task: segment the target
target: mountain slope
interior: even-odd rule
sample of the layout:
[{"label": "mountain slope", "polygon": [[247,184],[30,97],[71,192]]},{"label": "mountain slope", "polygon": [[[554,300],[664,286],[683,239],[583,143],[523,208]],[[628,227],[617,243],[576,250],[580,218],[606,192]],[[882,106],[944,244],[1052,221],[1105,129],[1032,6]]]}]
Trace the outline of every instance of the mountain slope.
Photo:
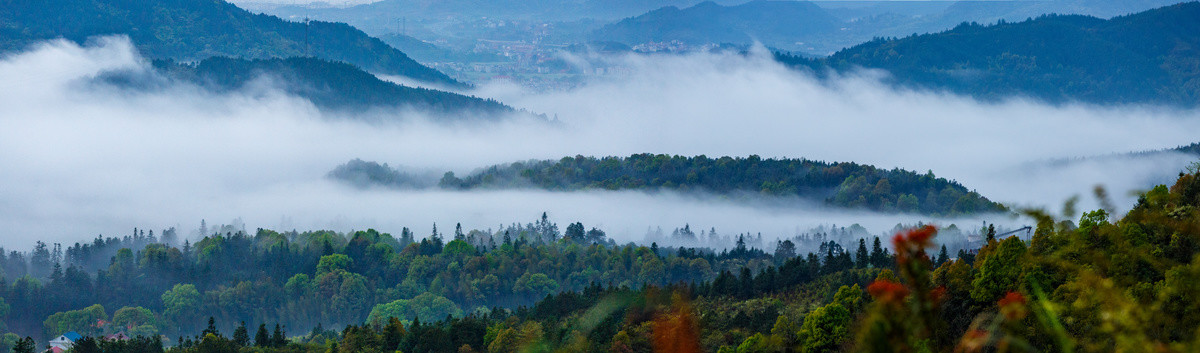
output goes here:
[{"label": "mountain slope", "polygon": [[466,96],[454,93],[416,87],[409,87],[382,80],[349,64],[313,58],[262,59],[252,60],[221,57],[212,57],[195,64],[180,64],[167,61],[156,61],[155,66],[172,78],[196,84],[215,91],[228,91],[241,89],[254,80],[264,76],[281,82],[280,87],[290,94],[310,100],[320,109],[345,112],[360,112],[377,108],[405,108],[445,115],[458,119],[473,118],[495,119],[505,114],[515,113],[514,109],[493,100]]},{"label": "mountain slope", "polygon": [[243,57],[253,59],[310,55],[327,60],[344,61],[373,72],[405,76],[423,81],[458,86],[462,84],[435,70],[423,66],[381,41],[345,24],[313,21],[308,24],[286,21],[273,16],[253,14],[223,0],[58,0],[50,7],[47,2],[31,0],[10,0],[0,7],[0,51],[20,50],[37,41],[62,37],[80,43],[95,35],[124,34],[129,36],[144,56],[152,58],[188,61],[201,60],[213,56]]},{"label": "mountain slope", "polygon": [[1200,99],[1200,3],[1190,2],[1106,20],[1085,16],[1045,16],[1019,23],[1002,23],[990,26],[965,24],[941,33],[912,36],[900,39],[879,39],[840,51],[827,58],[812,60],[780,54],[780,60],[791,65],[813,68],[817,73],[829,68],[845,71],[858,67],[877,68],[889,71],[895,83],[916,87],[945,90],[986,99],[998,99],[1015,95],[1032,97],[1055,103],[1075,101],[1103,104],[1134,103],[1170,104],[1193,108]]},{"label": "mountain slope", "polygon": [[769,45],[789,45],[814,35],[836,31],[842,22],[809,1],[768,1],[758,0],[735,6],[722,6],[712,2],[705,2],[688,8],[666,7],[635,17],[629,18],[602,28],[593,33],[593,39],[618,41],[631,44],[677,40],[689,44],[722,43],[748,44],[754,41],[760,41]]}]

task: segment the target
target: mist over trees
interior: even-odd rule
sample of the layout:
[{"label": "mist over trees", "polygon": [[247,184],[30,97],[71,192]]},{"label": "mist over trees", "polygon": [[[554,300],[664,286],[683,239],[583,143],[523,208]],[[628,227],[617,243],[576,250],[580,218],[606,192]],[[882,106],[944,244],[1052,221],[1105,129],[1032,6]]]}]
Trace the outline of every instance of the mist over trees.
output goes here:
[{"label": "mist over trees", "polygon": [[[790,240],[781,240],[773,255],[747,246],[743,240],[720,254],[693,248],[664,249],[657,246],[618,245],[581,234],[584,225],[572,222],[563,233],[546,217],[488,232],[432,227],[428,237],[419,241],[406,228],[398,238],[371,230],[342,235],[331,231],[213,235],[181,248],[150,244],[136,254],[124,247],[98,275],[62,275],[58,265],[45,283],[29,274],[1,286],[7,330],[28,332],[22,317],[68,296],[113,303],[70,306],[33,322],[49,337],[70,329],[88,337],[75,341],[77,349],[115,352],[364,351],[481,352],[570,349],[585,352],[647,352],[682,346],[691,351],[721,352],[836,351],[905,352],[916,346],[943,353],[975,347],[1024,347],[1020,351],[1066,351],[1097,352],[1155,346],[1181,352],[1193,350],[1199,321],[1188,319],[1200,300],[1193,295],[1197,235],[1190,230],[1200,218],[1200,168],[1193,168],[1170,187],[1161,185],[1144,194],[1132,211],[1118,220],[1103,210],[1057,216],[1033,209],[1027,212],[1039,222],[1032,238],[1000,237],[988,226],[983,244],[951,258],[936,244],[939,228],[928,225],[899,230],[889,241],[861,238],[854,245],[822,244],[820,253],[796,254]],[[33,339],[9,332],[0,343],[16,352],[32,352]],[[30,254],[41,265],[69,257],[41,243]],[[96,339],[113,331],[136,332],[140,337],[128,340]],[[71,281],[95,284],[82,290],[62,290]],[[174,342],[160,338],[159,333],[178,335]],[[1078,258],[1096,260],[1083,267]],[[171,278],[194,282],[172,284]]]},{"label": "mist over trees", "polygon": [[700,191],[726,195],[751,194],[779,197],[798,197],[837,206],[888,212],[907,212],[946,216],[1000,211],[1003,207],[955,182],[937,177],[931,171],[924,174],[898,169],[886,170],[854,163],[836,163],[798,159],[765,159],[758,156],[709,158],[705,156],[690,157],[648,154],[637,154],[627,157],[565,157],[557,161],[534,161],[492,166],[461,179],[448,172],[438,184],[449,189],[536,188],[557,191],[568,191],[588,189],[613,190],[659,190]]},{"label": "mist over trees", "polygon": [[[278,323],[294,331],[384,322],[395,317],[406,325],[490,312],[504,308],[520,311],[555,293],[587,291],[628,291],[647,286],[714,282],[712,291],[736,291],[725,285],[737,273],[773,271],[780,266],[796,267],[782,283],[797,283],[822,274],[871,265],[866,261],[845,261],[851,253],[830,239],[801,236],[763,248],[761,234],[756,240],[739,234],[735,242],[720,248],[617,244],[600,229],[575,222],[561,228],[544,214],[537,220],[484,231],[434,225],[424,236],[406,228],[397,236],[371,230],[343,233],[328,231],[282,232],[260,229],[250,235],[230,225],[210,226],[202,221],[201,240],[165,243],[179,239],[174,228],[158,233],[140,228],[121,238],[101,238],[67,247],[38,242],[31,252],[12,251],[1,257],[0,296],[11,308],[4,317],[8,330],[45,340],[72,331],[93,338],[122,332],[130,336],[194,337],[196,343],[204,339],[209,326],[223,332],[234,332],[238,323]],[[877,249],[875,265],[884,266],[885,255]],[[819,252],[800,257],[803,248]],[[206,317],[213,317],[215,324],[205,324]]]}]

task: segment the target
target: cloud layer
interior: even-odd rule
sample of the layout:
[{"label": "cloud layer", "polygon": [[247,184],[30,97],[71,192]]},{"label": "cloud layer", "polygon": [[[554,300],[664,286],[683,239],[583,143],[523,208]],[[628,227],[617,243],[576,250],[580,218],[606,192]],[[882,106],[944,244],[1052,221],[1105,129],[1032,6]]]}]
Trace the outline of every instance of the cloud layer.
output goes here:
[{"label": "cloud layer", "polygon": [[1169,181],[1192,158],[1170,155],[1141,160],[1103,159],[1060,166],[1039,161],[1168,147],[1195,142],[1200,114],[1143,107],[1048,106],[1018,99],[998,104],[984,104],[954,95],[890,90],[868,73],[823,83],[774,63],[766,53],[604,58],[608,64],[626,67],[628,74],[594,79],[582,87],[565,92],[531,93],[503,83],[485,84],[473,94],[497,98],[511,105],[559,117],[561,127],[521,122],[450,126],[427,123],[412,112],[377,112],[409,115],[408,123],[372,124],[322,115],[308,102],[279,93],[268,81],[251,91],[217,95],[186,85],[170,85],[154,92],[131,92],[96,83],[95,77],[114,71],[153,74],[125,38],[104,38],[83,47],[56,41],[0,59],[0,194],[0,245],[24,248],[36,238],[70,243],[99,235],[121,235],[133,228],[197,227],[201,218],[211,225],[241,217],[249,227],[346,230],[373,227],[396,234],[403,225],[423,233],[434,222],[480,229],[533,219],[547,210],[557,222],[582,221],[589,227],[600,226],[620,240],[640,240],[648,226],[716,228],[724,233],[763,232],[765,236],[787,235],[816,225],[862,223],[877,233],[921,217],[867,214],[814,207],[735,204],[707,196],[629,193],[554,193],[530,191],[475,192],[359,190],[324,179],[331,168],[355,157],[418,169],[466,173],[480,166],[530,159],[555,159],[567,155],[621,155],[651,153],[792,157],[874,164],[884,168],[931,169],[1001,202],[1055,207],[1072,194],[1087,193],[1095,183],[1105,183],[1122,207],[1131,203],[1126,192]]}]

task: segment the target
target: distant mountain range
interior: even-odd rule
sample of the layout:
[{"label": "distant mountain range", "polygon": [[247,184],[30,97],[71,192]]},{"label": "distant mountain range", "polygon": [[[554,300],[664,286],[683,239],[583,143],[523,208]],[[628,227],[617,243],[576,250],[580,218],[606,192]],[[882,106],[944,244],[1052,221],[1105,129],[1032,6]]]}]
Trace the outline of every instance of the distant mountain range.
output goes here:
[{"label": "distant mountain range", "polygon": [[1081,14],[1107,18],[1174,4],[1180,0],[1061,0],[1039,1],[1008,0],[928,1],[880,1],[708,0],[438,0],[384,0],[374,3],[349,7],[269,6],[256,9],[298,21],[307,17],[346,22],[377,36],[400,33],[427,40],[448,40],[451,48],[460,51],[470,51],[478,39],[566,45],[594,41],[612,41],[633,45],[649,42],[681,41],[686,43],[747,45],[757,41],[777,49],[820,56],[879,37],[890,37],[944,31],[964,22],[993,23],[999,20],[1020,21],[1046,14]]},{"label": "distant mountain range", "polygon": [[829,68],[844,71],[861,67],[882,69],[890,72],[892,82],[907,86],[950,91],[986,99],[1026,96],[1052,102],[1080,101],[1099,104],[1150,103],[1195,107],[1200,101],[1200,3],[1190,2],[1106,20],[1093,17],[1074,15],[1043,16],[1029,21],[991,25],[964,24],[945,32],[894,39],[878,39],[840,51],[827,58],[813,59],[783,54],[776,55],[779,60],[790,65],[812,69],[819,74]]},{"label": "distant mountain range", "polygon": [[289,22],[273,16],[254,14],[222,0],[58,0],[51,3],[37,0],[8,0],[0,8],[0,51],[20,50],[35,42],[61,37],[80,43],[96,35],[124,34],[129,36],[144,56],[155,59],[171,59],[181,61],[196,61],[215,56],[222,56],[260,59],[305,56],[350,63],[372,72],[410,77],[417,80],[451,86],[465,86],[435,69],[423,66],[396,49],[346,24],[315,21],[307,23]]},{"label": "distant mountain range", "polygon": [[912,1],[825,1],[815,2],[792,0],[754,0],[749,2],[725,6],[712,2],[703,2],[691,7],[682,8],[671,6],[658,9],[605,26],[590,35],[589,40],[603,40],[634,44],[652,42],[679,41],[689,44],[746,44],[760,42],[770,47],[819,55],[878,37],[886,37],[943,31],[964,22],[993,23],[999,21],[1018,21],[1053,13],[1090,15],[1104,17],[1123,15],[1176,3],[1179,0],[1145,0],[1125,1],[1101,0],[1023,1],[969,1],[947,2]]},{"label": "distant mountain range", "polygon": [[632,44],[651,42],[679,41],[689,44],[730,43],[750,43],[757,41],[773,45],[784,45],[790,47],[792,43],[839,30],[843,22],[812,3],[804,1],[770,1],[758,0],[735,6],[723,6],[709,1],[687,8],[665,7],[603,27],[592,34],[592,40],[607,40]]},{"label": "distant mountain range", "polygon": [[[389,21],[393,26],[398,18],[405,17],[411,20],[483,17],[502,19],[511,19],[553,21],[566,21],[588,18],[604,20],[613,20],[636,15],[655,9],[668,6],[691,6],[703,0],[384,0],[371,3],[349,7],[291,6],[258,7],[258,9],[286,16],[315,16],[319,18],[341,19],[353,23],[355,19],[369,21]],[[731,5],[745,0],[720,0]]]}]

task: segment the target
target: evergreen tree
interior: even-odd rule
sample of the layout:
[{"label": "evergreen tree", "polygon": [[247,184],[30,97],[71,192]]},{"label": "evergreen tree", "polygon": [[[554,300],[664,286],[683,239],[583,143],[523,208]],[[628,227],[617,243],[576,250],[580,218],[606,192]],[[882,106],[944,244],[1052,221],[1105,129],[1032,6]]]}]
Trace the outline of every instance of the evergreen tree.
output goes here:
[{"label": "evergreen tree", "polygon": [[245,347],[249,345],[249,339],[248,331],[243,320],[235,330],[232,337],[234,344],[240,347]]},{"label": "evergreen tree", "polygon": [[858,248],[856,252],[856,268],[865,268],[869,267],[870,263],[870,256],[867,248],[865,239],[860,237]]},{"label": "evergreen tree", "polygon": [[872,267],[877,268],[884,268],[888,266],[887,261],[887,255],[884,251],[882,247],[881,241],[879,237],[875,237],[874,240],[872,249],[870,253],[870,258]]},{"label": "evergreen tree", "polygon": [[264,322],[263,324],[260,324],[255,336],[255,346],[264,348],[271,346],[271,338],[266,326]]},{"label": "evergreen tree", "polygon": [[271,338],[272,347],[279,348],[286,346],[287,342],[285,333],[283,330],[281,325],[277,323]]},{"label": "evergreen tree", "polygon": [[215,317],[210,316],[208,320],[208,324],[206,328],[201,332],[201,337],[211,334],[219,336],[220,334],[215,325]]},{"label": "evergreen tree", "polygon": [[80,339],[75,341],[70,350],[70,352],[75,353],[101,353],[102,351],[99,346],[96,339],[89,336],[90,337],[84,337]]},{"label": "evergreen tree", "polygon": [[939,266],[948,261],[949,261],[948,252],[947,247],[943,244],[941,247],[939,254],[937,257],[936,261],[935,266]]}]

